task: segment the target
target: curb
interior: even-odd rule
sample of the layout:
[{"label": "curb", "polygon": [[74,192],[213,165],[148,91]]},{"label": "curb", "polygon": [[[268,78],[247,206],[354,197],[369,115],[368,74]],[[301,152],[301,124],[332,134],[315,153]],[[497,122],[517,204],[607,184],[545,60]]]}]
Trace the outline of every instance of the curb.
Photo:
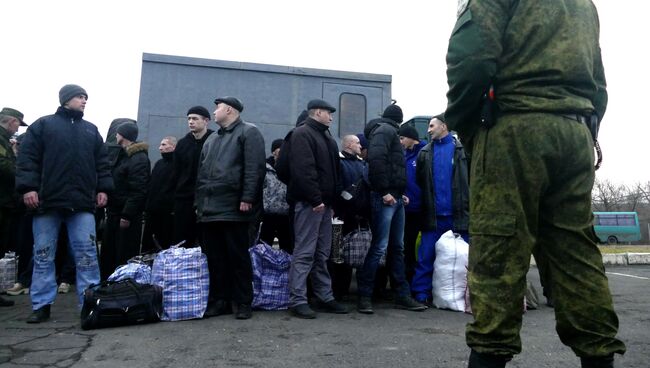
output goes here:
[{"label": "curb", "polygon": [[[650,253],[613,253],[609,254],[603,254],[602,256],[604,265],[650,265]],[[534,257],[531,257],[530,265],[536,266],[536,263]]]}]

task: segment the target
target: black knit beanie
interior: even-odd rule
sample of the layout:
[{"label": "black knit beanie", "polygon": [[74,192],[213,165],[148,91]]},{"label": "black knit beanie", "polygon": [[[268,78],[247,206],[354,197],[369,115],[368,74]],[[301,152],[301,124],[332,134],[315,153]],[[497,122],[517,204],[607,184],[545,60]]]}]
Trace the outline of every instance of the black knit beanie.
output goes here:
[{"label": "black knit beanie", "polygon": [[407,123],[400,125],[399,132],[399,136],[401,136],[413,139],[419,141],[419,136],[417,131],[413,126],[408,123]]},{"label": "black knit beanie", "polygon": [[138,128],[136,124],[128,122],[125,122],[117,128],[117,133],[118,133],[123,137],[128,140],[134,143],[137,139],[138,133]]},{"label": "black knit beanie", "polygon": [[384,118],[390,119],[398,123],[404,122],[403,121],[403,114],[402,110],[399,106],[395,104],[390,104],[384,111],[382,115],[383,119]]},{"label": "black knit beanie", "polygon": [[187,115],[194,114],[196,114],[205,117],[209,119],[211,118],[211,116],[209,112],[205,107],[201,106],[195,106],[193,107],[192,107],[188,110]]},{"label": "black knit beanie", "polygon": [[275,151],[276,149],[281,148],[282,144],[283,144],[284,140],[280,138],[273,141],[271,145],[271,153]]}]

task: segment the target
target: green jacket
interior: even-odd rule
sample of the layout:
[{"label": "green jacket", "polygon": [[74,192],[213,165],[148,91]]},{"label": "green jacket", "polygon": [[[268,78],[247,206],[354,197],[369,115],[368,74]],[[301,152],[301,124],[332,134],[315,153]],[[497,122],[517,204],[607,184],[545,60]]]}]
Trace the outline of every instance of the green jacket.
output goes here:
[{"label": "green jacket", "polygon": [[11,136],[7,130],[0,125],[0,208],[13,208],[15,205],[15,186],[16,164],[16,158],[10,143],[9,140]]},{"label": "green jacket", "polygon": [[455,130],[464,138],[471,139],[479,125],[479,116],[482,98],[490,85],[494,85],[498,113],[535,112],[597,114],[602,120],[607,104],[606,84],[599,45],[599,22],[596,8],[590,0],[558,0],[550,1],[528,0],[469,0],[467,7],[459,9],[460,15],[452,32],[447,54],[448,104],[445,116],[450,130]]}]

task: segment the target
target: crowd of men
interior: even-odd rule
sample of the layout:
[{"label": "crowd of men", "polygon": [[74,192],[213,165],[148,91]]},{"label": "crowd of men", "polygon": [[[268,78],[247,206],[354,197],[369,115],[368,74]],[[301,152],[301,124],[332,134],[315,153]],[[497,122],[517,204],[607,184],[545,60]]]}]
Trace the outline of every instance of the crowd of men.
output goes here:
[{"label": "crowd of men", "polygon": [[[255,239],[259,220],[269,213],[265,239],[279,238],[283,248],[294,253],[289,276],[291,314],[305,319],[317,317],[311,306],[333,313],[349,312],[339,299],[347,293],[351,269],[328,264],[334,213],[345,219],[344,232],[367,221],[373,236],[364,264],[357,269],[357,312],[373,313],[373,295],[386,278],[378,273],[384,255],[396,307],[414,311],[424,310],[431,299],[431,280],[436,238],[449,229],[470,241],[468,281],[474,321],[467,326],[466,341],[471,350],[468,367],[503,367],[521,348],[522,303],[530,257],[534,252],[554,303],[559,337],[580,357],[582,367],[613,367],[614,353],[624,354],[626,345],[617,338],[618,322],[593,230],[590,195],[594,180],[593,149],[607,103],[606,83],[600,54],[598,13],[590,0],[535,1],[531,0],[461,0],[447,55],[448,105],[445,113],[432,119],[429,126],[430,143],[423,144],[413,127],[402,125],[402,110],[396,105],[387,106],[381,117],[367,122],[363,135],[343,137],[341,152],[328,130],[335,108],[324,100],[312,99],[286,139],[272,144],[272,157],[265,159],[263,138],[257,127],[240,119],[244,104],[234,96],[215,99],[216,133],[207,128],[212,115],[201,105],[187,111],[189,133],[180,140],[168,136],[159,145],[163,158],[150,170],[146,144],[137,140],[138,128],[134,121],[116,121],[105,143],[94,125],[82,119],[88,95],[79,85],[65,85],[59,92],[60,106],[54,115],[42,117],[30,125],[19,146],[10,138],[23,123],[23,113],[7,107],[0,112],[1,197],[0,226],[4,237],[15,210],[14,187],[31,216],[33,231],[33,274],[30,291],[33,310],[28,323],[47,321],[57,290],[54,261],[62,223],[67,230],[68,245],[75,259],[77,291],[81,302],[82,291],[139,252],[140,227],[146,210],[146,247],[154,247],[157,239],[164,246],[182,241],[188,246],[200,245],[207,256],[211,278],[207,317],[233,313],[240,319],[251,318],[251,265],[247,250]],[[350,208],[341,203],[340,192],[361,180],[370,188],[368,208]],[[106,221],[99,260],[97,256],[96,210],[106,207]],[[421,246],[415,252],[415,237],[421,232]],[[449,130],[456,130],[466,147]],[[0,298],[1,305],[13,304]]]}]

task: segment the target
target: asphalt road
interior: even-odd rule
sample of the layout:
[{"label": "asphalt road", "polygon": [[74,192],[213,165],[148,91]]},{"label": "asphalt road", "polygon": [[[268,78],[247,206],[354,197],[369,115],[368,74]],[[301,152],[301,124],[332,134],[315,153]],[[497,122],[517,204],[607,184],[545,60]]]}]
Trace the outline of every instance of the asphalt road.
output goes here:
[{"label": "asphalt road", "polygon": [[[232,315],[202,320],[164,323],[89,331],[80,331],[73,293],[59,296],[52,308],[52,320],[39,325],[29,325],[24,322],[30,311],[28,296],[13,297],[17,306],[0,309],[0,367],[203,367],[369,367],[466,367],[469,350],[464,343],[464,326],[472,317],[463,313],[432,309],[419,313],[393,309],[389,302],[375,304],[375,315],[362,315],[354,311],[346,315],[319,314],[316,320],[302,320],[291,317],[286,311],[254,313],[252,320],[236,321]],[[617,367],[649,367],[650,363],[650,266],[607,267],[610,283],[620,321],[620,336],[627,344],[628,352],[617,360]],[[579,362],[570,349],[561,344],[554,330],[554,310],[543,305],[537,310],[525,313],[522,334],[524,349],[508,366],[513,367],[579,367]],[[539,287],[537,270],[532,268],[528,278]]]}]

